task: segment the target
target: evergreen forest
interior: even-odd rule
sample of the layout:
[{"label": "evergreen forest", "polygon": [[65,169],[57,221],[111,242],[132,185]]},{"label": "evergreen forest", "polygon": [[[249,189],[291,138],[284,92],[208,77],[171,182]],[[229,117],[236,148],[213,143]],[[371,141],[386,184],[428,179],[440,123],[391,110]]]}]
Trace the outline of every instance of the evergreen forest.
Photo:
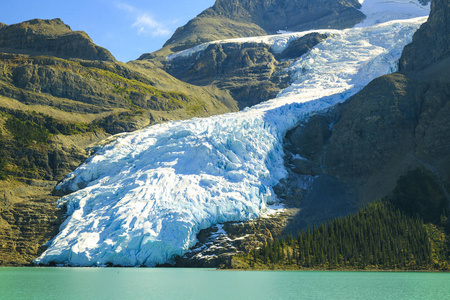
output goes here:
[{"label": "evergreen forest", "polygon": [[263,242],[261,246],[233,259],[232,268],[241,269],[325,269],[348,270],[443,270],[448,271],[450,260],[450,240],[448,234],[448,205],[442,190],[431,174],[424,170],[419,169],[410,172],[398,180],[397,186],[390,198],[371,203],[357,213],[299,231],[295,234],[290,233],[282,237]]}]

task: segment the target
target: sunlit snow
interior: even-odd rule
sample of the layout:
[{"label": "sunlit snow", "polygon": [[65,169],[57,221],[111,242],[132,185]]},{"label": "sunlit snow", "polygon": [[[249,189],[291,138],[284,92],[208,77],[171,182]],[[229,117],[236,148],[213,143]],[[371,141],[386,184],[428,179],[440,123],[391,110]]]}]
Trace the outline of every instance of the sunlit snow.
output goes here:
[{"label": "sunlit snow", "polygon": [[374,25],[395,19],[399,20],[402,19],[408,19],[425,16],[428,16],[430,11],[430,4],[422,5],[419,0],[359,0],[362,5],[361,12],[367,16],[365,20],[355,27],[362,27]]},{"label": "sunlit snow", "polygon": [[[200,230],[225,221],[239,221],[257,217],[269,210],[268,205],[277,201],[272,188],[286,173],[283,163],[282,141],[285,132],[299,121],[346,99],[360,90],[372,79],[395,70],[397,61],[404,46],[411,41],[413,34],[426,18],[395,21],[371,27],[328,31],[332,36],[293,63],[289,71],[294,74],[292,85],[280,93],[277,98],[240,112],[200,119],[172,122],[149,127],[133,133],[122,135],[109,145],[105,146],[63,181],[58,188],[75,192],[61,199],[60,203],[67,206],[69,217],[61,227],[61,231],[51,242],[48,249],[35,262],[41,264],[57,263],[85,266],[112,264],[129,266],[144,265],[150,266],[170,261],[174,256],[183,254],[196,243],[196,235]],[[285,43],[287,37],[280,34],[280,41],[272,37],[273,45]]]}]

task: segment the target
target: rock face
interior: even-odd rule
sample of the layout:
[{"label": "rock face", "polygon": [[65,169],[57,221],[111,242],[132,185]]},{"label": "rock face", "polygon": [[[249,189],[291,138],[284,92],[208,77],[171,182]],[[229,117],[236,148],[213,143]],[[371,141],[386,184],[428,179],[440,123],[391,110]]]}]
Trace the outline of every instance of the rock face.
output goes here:
[{"label": "rock face", "polygon": [[0,52],[4,52],[26,54],[32,54],[49,55],[64,58],[77,58],[87,60],[115,61],[115,59],[108,50],[94,44],[87,34],[83,32],[74,32],[59,19],[47,20],[36,19],[8,26],[0,26]]},{"label": "rock face", "polygon": [[59,19],[49,20],[38,19],[0,28],[0,95],[17,100],[26,105],[37,105],[55,107],[61,110],[76,113],[97,115],[96,121],[111,134],[139,129],[150,124],[170,119],[188,118],[194,116],[207,116],[212,114],[228,112],[237,108],[226,106],[228,96],[224,94],[214,93],[207,89],[195,87],[177,80],[160,69],[145,63],[124,64],[116,61],[108,51],[94,44],[84,32],[74,32]]},{"label": "rock face", "polygon": [[261,218],[246,222],[229,222],[217,225],[201,231],[198,235],[198,242],[193,248],[193,250],[184,255],[175,259],[176,267],[209,267],[230,266],[232,257],[237,254],[245,253],[254,248],[260,246],[267,241],[272,241],[274,237],[280,236],[285,232],[285,228],[288,223],[292,222],[297,211],[296,209],[289,209],[268,218]]},{"label": "rock face", "polygon": [[175,59],[168,64],[167,71],[172,75],[186,82],[197,85],[214,85],[223,90],[228,90],[240,109],[250,106],[275,97],[281,88],[285,87],[288,78],[287,74],[282,74],[282,70],[288,66],[289,62],[279,62],[271,52],[269,46],[265,44],[255,44],[249,43],[239,44],[231,43],[227,44],[222,43],[220,44],[212,44],[198,57],[192,57]]},{"label": "rock face", "polygon": [[242,0],[217,0],[214,5],[189,22],[184,26],[179,28],[164,46],[170,47],[173,52],[182,50],[209,41],[229,38],[255,36],[273,34],[280,30],[301,31],[310,29],[333,28],[339,29],[351,27],[366,17],[358,10],[361,6],[357,0],[320,0],[316,1],[302,0]]},{"label": "rock face", "polygon": [[43,252],[43,245],[56,234],[63,218],[63,212],[56,208],[54,203],[58,197],[50,196],[45,197],[38,198],[25,202],[27,203],[8,204],[0,201],[0,265],[26,265],[30,264],[36,256]]},{"label": "rock face", "polygon": [[63,211],[55,207],[55,203],[58,198],[52,192],[57,182],[89,157],[90,152],[87,148],[89,144],[93,144],[107,137],[106,133],[98,131],[66,136],[61,135],[52,137],[47,143],[41,143],[33,142],[29,145],[18,143],[3,125],[8,118],[13,118],[7,113],[3,111],[0,120],[0,162],[7,162],[0,171],[2,178],[0,182],[0,265],[24,265],[31,264],[33,260],[45,250],[44,244],[57,234],[59,226],[64,219]]},{"label": "rock face", "polygon": [[436,0],[432,2],[430,15],[428,20],[417,32],[414,36],[413,43],[405,47],[404,51],[400,60],[399,67],[400,71],[418,71],[441,59],[447,58],[450,48],[450,3],[446,0]]},{"label": "rock face", "polygon": [[260,1],[248,0],[240,1],[218,0],[212,8],[220,15],[226,16],[231,19],[237,19],[249,21],[255,23],[269,33],[275,33],[279,30],[300,31],[313,28],[343,28],[352,26],[355,18],[363,18],[362,14],[355,10],[360,7],[359,1],[333,1],[321,0],[312,2],[308,1],[281,1],[277,0],[265,1]]},{"label": "rock face", "polygon": [[269,45],[262,43],[254,43],[250,42],[242,43],[212,43],[203,51],[196,55],[184,56],[178,56],[165,64],[165,70],[170,74],[179,79],[191,84],[203,86],[212,85],[229,92],[236,102],[239,110],[276,97],[279,91],[288,86],[289,74],[284,71],[291,63],[288,59],[298,58],[319,43],[327,38],[326,34],[311,33],[291,42],[287,48],[281,53],[274,53]]},{"label": "rock face", "polygon": [[[433,1],[430,19],[415,33],[413,42],[406,47],[401,60],[401,72],[377,78],[351,99],[324,115],[311,118],[308,123],[300,125],[287,134],[285,143],[286,157],[286,164],[293,174],[285,185],[295,184],[296,180],[310,176],[317,176],[309,193],[294,195],[301,202],[300,208],[304,207],[310,210],[299,214],[298,219],[313,222],[323,219],[324,211],[336,204],[336,198],[345,209],[339,211],[334,215],[326,215],[325,219],[348,213],[370,202],[390,195],[397,185],[399,179],[415,170],[422,170],[440,183],[443,193],[448,196],[450,185],[450,145],[448,141],[450,134],[450,91],[449,44],[450,30],[447,16],[450,12],[448,1]],[[303,200],[309,203],[323,203],[311,211],[311,205],[302,203]],[[282,188],[280,194],[285,197],[293,195]],[[324,179],[328,180],[328,185],[320,185]]]}]

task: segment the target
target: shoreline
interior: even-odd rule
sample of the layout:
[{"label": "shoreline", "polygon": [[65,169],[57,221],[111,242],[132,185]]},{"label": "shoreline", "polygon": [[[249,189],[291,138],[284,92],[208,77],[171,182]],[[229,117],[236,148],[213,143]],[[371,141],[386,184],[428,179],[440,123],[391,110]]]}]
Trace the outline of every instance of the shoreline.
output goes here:
[{"label": "shoreline", "polygon": [[167,266],[157,267],[133,266],[40,266],[34,265],[12,266],[8,266],[0,266],[0,269],[9,268],[44,268],[52,269],[50,268],[73,269],[141,269],[193,269],[217,271],[229,271],[252,272],[274,272],[272,271],[281,272],[370,272],[377,273],[375,272],[386,273],[450,273],[450,270],[420,270],[398,269],[323,269],[319,268],[315,269],[311,268],[305,269],[236,269],[214,268],[204,268]]}]

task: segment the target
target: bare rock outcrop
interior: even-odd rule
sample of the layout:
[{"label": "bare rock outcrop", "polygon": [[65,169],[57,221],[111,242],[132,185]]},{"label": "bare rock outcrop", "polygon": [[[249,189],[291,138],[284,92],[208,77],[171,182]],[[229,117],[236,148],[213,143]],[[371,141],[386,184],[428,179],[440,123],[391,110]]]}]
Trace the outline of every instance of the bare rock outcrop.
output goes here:
[{"label": "bare rock outcrop", "polygon": [[0,26],[0,52],[39,55],[49,55],[62,58],[75,58],[87,60],[115,61],[115,59],[109,51],[94,44],[90,38],[85,32],[77,31],[72,31],[69,26],[65,24],[59,19],[45,20],[35,19],[32,20],[8,26],[3,24],[5,26]]},{"label": "bare rock outcrop", "polygon": [[[286,185],[293,184],[298,176],[316,176],[315,182],[309,192],[299,195],[300,208],[304,207],[307,212],[300,213],[298,218],[312,223],[338,200],[349,209],[333,214],[329,214],[326,219],[330,219],[340,214],[349,213],[369,202],[386,197],[391,197],[394,190],[399,190],[399,184],[405,185],[405,178],[412,178],[409,174],[426,174],[439,184],[443,194],[447,195],[450,188],[450,125],[450,60],[449,55],[450,47],[448,43],[450,35],[449,19],[450,7],[448,1],[435,0],[432,4],[430,19],[416,32],[412,43],[405,48],[400,63],[401,71],[375,79],[360,92],[347,101],[321,116],[312,117],[308,122],[297,127],[287,134],[285,144],[286,154],[286,164],[292,173]],[[311,203],[322,203],[311,211]],[[320,182],[328,178],[328,185],[320,185]]]}]

